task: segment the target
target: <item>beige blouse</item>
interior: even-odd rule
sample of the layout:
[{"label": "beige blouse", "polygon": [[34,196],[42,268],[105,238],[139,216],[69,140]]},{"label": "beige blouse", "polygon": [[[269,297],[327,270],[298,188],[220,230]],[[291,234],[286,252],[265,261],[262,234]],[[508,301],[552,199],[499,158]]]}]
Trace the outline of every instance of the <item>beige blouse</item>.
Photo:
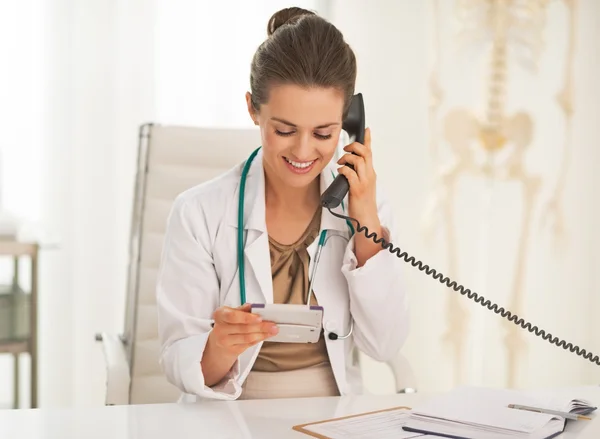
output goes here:
[{"label": "beige blouse", "polygon": [[[283,245],[270,238],[270,253],[273,283],[274,303],[305,304],[308,297],[309,277],[308,273],[309,259],[307,248],[317,237],[320,230],[321,208],[319,208],[304,233],[295,243],[288,245]],[[264,342],[254,365],[253,371],[270,372],[295,370],[329,363],[324,337],[322,333],[317,343],[288,343]],[[318,305],[314,293],[311,297],[311,304]]]}]

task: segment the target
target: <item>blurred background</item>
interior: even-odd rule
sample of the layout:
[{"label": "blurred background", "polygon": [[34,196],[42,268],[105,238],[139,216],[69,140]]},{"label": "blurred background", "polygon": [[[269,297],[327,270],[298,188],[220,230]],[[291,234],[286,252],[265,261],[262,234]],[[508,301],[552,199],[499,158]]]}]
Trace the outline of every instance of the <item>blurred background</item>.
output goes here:
[{"label": "blurred background", "polygon": [[[394,201],[401,238],[395,245],[451,278],[551,333],[596,354],[600,353],[600,228],[600,147],[600,2],[593,0],[516,0],[504,2],[489,0],[301,0],[297,1],[97,0],[0,0],[0,224],[3,237],[0,272],[0,375],[0,407],[13,407],[15,362],[9,338],[28,341],[29,322],[16,331],[15,326],[34,306],[37,311],[38,407],[93,406],[105,403],[106,362],[97,332],[121,333],[124,327],[131,228],[140,126],[148,122],[204,128],[253,129],[245,104],[252,54],[265,38],[268,18],[282,7],[299,6],[316,11],[339,27],[359,58],[357,91],[363,92],[379,181]],[[400,260],[397,268],[404,271],[411,302],[411,335],[403,351],[401,369],[406,385],[425,391],[444,390],[459,384],[524,387],[600,384],[600,367],[521,329]],[[377,393],[396,392],[393,368],[363,357],[361,361],[367,390]],[[30,356],[19,355],[19,406],[30,405]],[[15,242],[40,246],[36,264],[22,256],[15,265]],[[21,307],[14,298],[36,289],[38,299]]]}]

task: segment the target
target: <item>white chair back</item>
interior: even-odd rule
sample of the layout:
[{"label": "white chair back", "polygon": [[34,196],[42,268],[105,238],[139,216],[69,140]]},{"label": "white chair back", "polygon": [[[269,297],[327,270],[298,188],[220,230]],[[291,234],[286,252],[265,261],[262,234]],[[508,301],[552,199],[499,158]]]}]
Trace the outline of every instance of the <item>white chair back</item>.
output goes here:
[{"label": "white chair back", "polygon": [[258,129],[215,129],[148,124],[141,127],[140,132],[139,154],[132,221],[125,329],[123,336],[130,376],[129,403],[155,403],[176,401],[181,392],[167,381],[159,365],[159,344],[157,328],[157,316],[155,292],[156,279],[167,218],[175,197],[184,190],[213,178],[246,159],[253,150],[260,145],[260,135]]}]

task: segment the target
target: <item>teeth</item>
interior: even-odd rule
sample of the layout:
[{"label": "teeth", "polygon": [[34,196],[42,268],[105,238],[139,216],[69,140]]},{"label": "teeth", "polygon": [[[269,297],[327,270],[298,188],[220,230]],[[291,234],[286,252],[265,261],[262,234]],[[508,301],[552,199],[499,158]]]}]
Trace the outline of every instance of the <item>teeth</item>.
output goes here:
[{"label": "teeth", "polygon": [[314,160],[310,162],[301,163],[290,160],[286,158],[284,159],[293,166],[300,169],[309,167],[310,166],[314,163]]}]

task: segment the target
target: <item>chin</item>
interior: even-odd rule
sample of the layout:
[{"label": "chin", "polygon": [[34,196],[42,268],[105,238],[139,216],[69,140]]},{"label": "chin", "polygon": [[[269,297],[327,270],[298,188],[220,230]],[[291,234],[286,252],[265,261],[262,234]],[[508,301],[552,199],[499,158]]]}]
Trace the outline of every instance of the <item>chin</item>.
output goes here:
[{"label": "chin", "polygon": [[284,179],[285,185],[291,188],[298,189],[305,188],[311,185],[314,181],[316,176],[311,177],[307,176],[305,177],[299,177],[301,178],[295,177],[296,178],[292,177],[293,178],[288,177]]}]

